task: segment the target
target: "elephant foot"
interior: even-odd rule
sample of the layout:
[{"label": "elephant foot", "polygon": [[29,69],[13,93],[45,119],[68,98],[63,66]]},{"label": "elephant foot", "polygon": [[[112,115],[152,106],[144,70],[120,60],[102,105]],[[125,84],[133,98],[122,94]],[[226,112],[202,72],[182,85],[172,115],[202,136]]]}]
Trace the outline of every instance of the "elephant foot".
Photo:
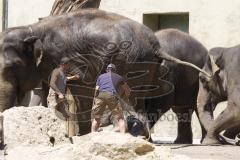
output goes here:
[{"label": "elephant foot", "polygon": [[192,139],[176,138],[176,141],[175,139],[174,144],[192,144]]},{"label": "elephant foot", "polygon": [[221,144],[219,140],[216,139],[218,138],[212,137],[211,138],[206,136],[202,143],[202,145],[220,145]]}]

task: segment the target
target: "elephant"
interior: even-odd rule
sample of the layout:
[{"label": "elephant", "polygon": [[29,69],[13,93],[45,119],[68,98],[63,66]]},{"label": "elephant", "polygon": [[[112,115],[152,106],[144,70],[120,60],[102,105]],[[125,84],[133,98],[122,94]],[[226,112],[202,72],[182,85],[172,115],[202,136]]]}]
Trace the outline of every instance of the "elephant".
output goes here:
[{"label": "elephant", "polygon": [[[156,118],[148,118],[153,119],[150,126],[153,126],[157,119],[171,108],[175,112],[177,116],[178,122],[178,134],[176,139],[173,143],[192,143],[193,136],[192,135],[191,123],[191,119],[193,111],[196,111],[199,82],[198,71],[192,68],[184,66],[180,66],[179,64],[164,60],[161,64],[169,69],[168,73],[165,78],[174,85],[174,90],[172,93],[154,100],[147,101],[149,104],[147,113],[150,115],[154,113],[159,116]],[[172,56],[184,61],[194,64],[199,67],[203,67],[208,52],[206,48],[198,41],[187,33],[180,31],[176,29],[165,29],[157,32],[155,34],[159,42],[161,49]]]},{"label": "elephant", "polygon": [[[110,62],[115,64],[120,74],[127,78],[127,82],[132,86],[132,95],[140,99],[145,99],[145,97],[156,97],[168,93],[173,87],[171,84],[159,79],[166,72],[166,68],[159,65],[163,59],[192,67],[206,74],[208,74],[195,65],[180,60],[172,56],[161,50],[159,43],[155,35],[149,28],[123,16],[114,13],[93,9],[88,9],[56,16],[50,16],[42,19],[37,23],[8,30],[3,33],[1,48],[1,54],[3,61],[1,68],[0,99],[0,113],[13,106],[15,99],[21,100],[25,92],[31,90],[38,85],[41,80],[47,83],[52,71],[60,62],[63,57],[67,57],[71,60],[68,74],[79,74],[82,80],[70,82],[69,87],[73,95],[75,95],[76,101],[79,107],[79,122],[81,135],[89,133],[91,120],[91,107],[96,79],[99,74],[103,73],[106,66]],[[160,84],[159,87],[151,88],[149,91],[143,87],[152,83],[153,79]],[[144,103],[134,103],[136,108],[143,106],[147,108]]]},{"label": "elephant", "polygon": [[[160,64],[168,69],[168,73],[165,78],[172,84],[174,85],[174,90],[172,93],[165,96],[153,99],[146,100],[147,106],[146,111],[149,116],[150,128],[153,127],[157,120],[166,112],[171,108],[176,113],[178,120],[178,134],[176,139],[173,143],[186,143],[184,144],[192,143],[192,138],[191,119],[193,111],[197,111],[197,99],[199,83],[199,72],[194,69],[184,66],[180,66],[177,64],[165,60]],[[156,32],[155,34],[159,42],[161,49],[165,52],[169,53],[170,55],[185,61],[196,65],[202,68],[204,64],[207,57],[208,52],[206,48],[198,41],[192,37],[188,34],[176,29],[166,29]],[[154,115],[158,115],[157,117]]]},{"label": "elephant", "polygon": [[[212,75],[211,78],[207,77],[200,73],[199,76],[199,91],[197,99],[198,103],[197,107],[200,121],[204,128],[206,132],[203,138],[202,144],[208,145],[221,144],[221,139],[220,132],[225,131],[224,136],[234,139],[240,132],[240,117],[239,90],[240,85],[239,80],[239,59],[240,45],[229,48],[220,47],[212,48],[210,51],[203,68],[205,71]],[[213,112],[217,103],[228,100],[227,107],[214,121]]]}]

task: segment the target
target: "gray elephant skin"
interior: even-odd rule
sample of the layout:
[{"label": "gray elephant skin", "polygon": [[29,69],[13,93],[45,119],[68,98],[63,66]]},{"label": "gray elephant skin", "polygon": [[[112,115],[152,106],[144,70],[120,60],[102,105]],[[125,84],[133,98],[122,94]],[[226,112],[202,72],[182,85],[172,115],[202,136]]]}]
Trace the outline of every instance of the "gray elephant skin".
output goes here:
[{"label": "gray elephant skin", "polygon": [[[38,85],[41,80],[47,82],[52,71],[59,63],[62,57],[67,57],[71,59],[69,74],[78,74],[83,78],[79,81],[72,82],[69,86],[72,93],[76,97],[76,101],[80,107],[78,113],[80,113],[79,122],[81,127],[80,134],[85,134],[89,132],[91,120],[90,114],[95,82],[98,75],[104,72],[106,65],[111,62],[116,64],[118,72],[126,77],[133,91],[132,95],[140,99],[149,98],[148,103],[141,103],[137,101],[135,109],[143,108],[145,109],[154,106],[149,103],[156,104],[155,100],[162,95],[170,92],[173,88],[172,84],[165,81],[161,80],[161,76],[166,74],[166,68],[159,65],[162,60],[165,59],[178,63],[182,63],[181,61],[167,54],[161,50],[158,40],[152,31],[148,28],[134,21],[122,16],[116,14],[98,10],[90,10],[84,10],[59,16],[52,16],[42,19],[37,24],[10,29],[2,33],[1,44],[1,66],[0,87],[1,91],[0,96],[0,113],[13,106],[16,99],[21,102],[25,92],[31,90]],[[160,86],[156,89],[152,89],[148,92],[139,92],[139,86],[153,84]],[[141,72],[149,69],[148,74]],[[197,63],[201,68],[201,64]]]},{"label": "gray elephant skin", "polygon": [[[161,64],[169,69],[167,76],[165,78],[174,85],[174,90],[172,93],[150,102],[149,102],[151,107],[148,107],[148,113],[158,113],[159,117],[171,108],[176,114],[178,121],[178,134],[175,143],[192,143],[192,138],[191,120],[193,111],[197,111],[196,109],[197,103],[198,85],[199,87],[198,76],[199,72],[192,68],[174,63],[164,60]],[[194,64],[199,67],[203,67],[207,54],[207,49],[198,41],[194,38],[188,34],[174,29],[166,29],[156,32],[155,34],[159,41],[161,49],[172,56],[184,61]],[[152,125],[155,123],[151,123]]]},{"label": "gray elephant skin", "polygon": [[[240,82],[238,77],[240,72],[239,67],[240,63],[240,55],[239,57],[240,49],[240,45],[234,47],[228,48],[224,48],[220,47],[214,48],[209,51],[209,55],[207,59],[203,69],[209,73],[212,74],[212,78],[208,78],[200,73],[200,85],[198,99],[198,109],[201,122],[207,132],[206,136],[203,140],[203,144],[209,145],[210,144],[220,144],[219,133],[225,130],[225,136],[234,139],[237,134],[240,133],[240,103],[239,94]],[[228,100],[227,108],[214,120],[213,111],[218,103]]]}]

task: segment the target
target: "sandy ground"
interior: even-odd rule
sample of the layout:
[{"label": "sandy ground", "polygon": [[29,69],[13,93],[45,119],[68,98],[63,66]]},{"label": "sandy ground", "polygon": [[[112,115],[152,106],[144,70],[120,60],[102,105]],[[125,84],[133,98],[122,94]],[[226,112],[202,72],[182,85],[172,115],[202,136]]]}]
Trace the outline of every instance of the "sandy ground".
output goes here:
[{"label": "sandy ground", "polygon": [[[157,148],[161,148],[160,151],[161,153],[162,148],[167,148],[173,156],[174,158],[172,159],[181,159],[186,160],[190,159],[213,160],[226,160],[224,159],[233,160],[239,160],[240,158],[240,146],[223,145],[219,146],[202,146],[198,144],[200,144],[201,134],[201,130],[200,125],[195,113],[193,115],[192,122],[192,126],[194,141],[193,140],[194,145],[173,145],[171,144],[157,145]],[[169,111],[158,122],[155,126],[153,132],[153,136],[155,141],[162,142],[170,143],[174,141],[177,135],[177,122],[175,114],[171,111]],[[215,118],[226,108],[227,102],[223,102],[223,103],[218,104],[214,112],[214,118]],[[171,159],[173,158],[168,158],[162,152],[163,156],[160,155],[159,159]]]},{"label": "sandy ground", "polygon": [[[152,128],[153,138],[154,140],[159,141],[165,141],[169,142],[174,141],[177,135],[177,118],[175,113],[170,110],[162,116],[156,124],[155,125],[153,130]],[[194,144],[198,144],[200,143],[201,135],[201,128],[199,122],[199,121],[195,113],[193,113],[192,120],[192,129],[194,141]],[[214,118],[215,118],[226,108],[227,102],[223,102],[218,104],[214,112]]]},{"label": "sandy ground", "polygon": [[[166,145],[156,145],[155,149],[157,153],[158,157],[156,160],[206,160],[239,160],[240,158],[240,147],[238,146],[211,146],[206,146],[190,145],[192,146],[186,145],[168,145],[164,144]],[[0,160],[5,160],[4,155],[3,157],[3,152],[4,151],[0,152],[0,156],[2,154],[0,157]],[[25,157],[22,156],[24,155],[19,155],[20,159]],[[14,152],[17,153],[19,152]]]},{"label": "sandy ground", "polygon": [[[156,150],[159,156],[157,160],[187,160],[192,159],[197,160],[195,159],[204,160],[226,160],[224,159],[233,160],[240,160],[240,146],[220,145],[222,146],[203,146],[199,145],[199,141],[201,137],[201,131],[197,117],[194,114],[192,124],[194,139],[194,145],[184,145],[162,144],[156,144]],[[177,121],[175,115],[172,111],[168,111],[165,115],[155,126],[153,132],[153,139],[158,142],[164,142],[171,143],[175,138],[177,134]],[[227,102],[223,102],[225,103],[220,103],[217,107],[215,111],[215,117],[225,109]],[[4,151],[0,151],[0,160],[4,160]]]},{"label": "sandy ground", "polygon": [[[157,148],[170,148],[171,155],[173,155],[174,159],[180,159],[185,160],[192,159],[197,160],[195,159],[204,160],[239,160],[240,158],[240,147],[238,146],[198,146],[178,145],[174,145],[168,146],[164,145],[166,146],[157,146]],[[161,156],[161,153],[159,159],[168,159],[167,157],[164,157],[164,153],[162,153],[163,155]],[[170,157],[168,158],[171,159]]]}]

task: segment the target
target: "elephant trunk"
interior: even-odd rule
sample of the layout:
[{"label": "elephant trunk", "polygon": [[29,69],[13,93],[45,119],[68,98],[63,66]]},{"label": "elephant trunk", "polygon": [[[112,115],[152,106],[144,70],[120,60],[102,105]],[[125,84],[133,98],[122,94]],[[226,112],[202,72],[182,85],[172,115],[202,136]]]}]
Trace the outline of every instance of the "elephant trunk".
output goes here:
[{"label": "elephant trunk", "polygon": [[211,75],[197,66],[191,63],[183,61],[172,56],[165,52],[160,49],[159,49],[156,54],[157,57],[168,61],[183,65],[191,67],[199,71],[200,72],[201,72],[206,75],[206,76],[210,78],[211,76]]},{"label": "elephant trunk", "polygon": [[[13,77],[9,74],[4,74],[2,73],[4,72],[0,71],[0,105],[0,147],[2,147],[4,143],[3,123],[3,117],[2,112],[7,109],[13,106],[15,101],[15,90],[16,86],[13,79],[12,79]],[[6,80],[4,77],[6,76],[8,76]]]}]

